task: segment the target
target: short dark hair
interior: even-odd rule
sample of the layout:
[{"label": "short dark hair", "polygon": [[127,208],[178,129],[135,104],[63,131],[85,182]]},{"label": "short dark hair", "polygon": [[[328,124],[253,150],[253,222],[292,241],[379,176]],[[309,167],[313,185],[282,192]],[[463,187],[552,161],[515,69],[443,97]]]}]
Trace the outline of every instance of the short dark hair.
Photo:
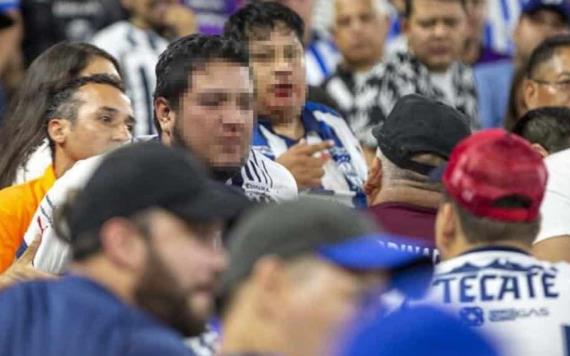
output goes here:
[{"label": "short dark hair", "polygon": [[279,3],[270,1],[266,2],[253,2],[245,6],[232,15],[225,24],[224,31],[225,35],[232,37],[242,42],[247,43],[258,35],[259,31],[267,32],[275,29],[278,25],[283,24],[289,29],[294,32],[299,41],[303,44],[304,29],[304,21],[297,13],[286,6]]},{"label": "short dark hair", "polygon": [[529,111],[520,119],[518,120],[513,129],[512,132],[526,139],[530,142],[539,144],[545,148],[549,153],[553,153],[561,151],[570,147],[570,109],[565,107],[545,107]]},{"label": "short dark hair", "polygon": [[557,50],[564,47],[570,47],[570,35],[558,35],[546,39],[533,51],[528,61],[525,69],[525,73],[527,78],[532,79],[540,65],[552,59],[556,53]]},{"label": "short dark hair", "polygon": [[112,86],[124,93],[126,92],[120,79],[114,76],[106,74],[97,74],[90,76],[77,78],[69,81],[53,89],[49,96],[48,107],[44,115],[45,128],[48,139],[53,152],[54,143],[47,132],[47,124],[51,119],[58,118],[63,118],[70,121],[76,120],[78,110],[83,102],[74,96],[83,86],[91,84],[100,84]]},{"label": "short dark hair", "polygon": [[[444,193],[444,201],[451,204],[459,220],[467,242],[478,244],[478,243],[489,244],[505,241],[519,241],[528,244],[532,244],[538,233],[540,228],[540,218],[531,222],[508,222],[477,216],[468,211],[456,202],[446,193]],[[502,198],[496,201],[496,204],[505,207],[511,207],[515,208],[523,206],[529,203],[524,199],[514,196]]]},{"label": "short dark hair", "polygon": [[77,78],[67,82],[60,86],[55,88],[50,94],[49,104],[44,116],[46,122],[54,118],[63,118],[72,121],[76,119],[78,107],[81,101],[75,98],[75,94],[84,86],[90,84],[100,84],[112,86],[124,93],[125,91],[121,81],[114,76],[106,74],[98,74],[90,76]]},{"label": "short dark hair", "polygon": [[[193,34],[179,39],[171,43],[161,55],[155,69],[157,81],[154,98],[164,97],[174,110],[178,110],[181,98],[184,92],[191,89],[191,74],[209,62],[221,60],[249,68],[249,58],[247,52],[241,43],[233,39],[220,36],[211,36],[199,34]],[[162,132],[155,113],[154,121],[157,131]]]},{"label": "short dark hair", "polygon": [[[413,11],[413,4],[414,0],[405,0],[404,13],[404,18],[408,18],[412,15]],[[440,0],[443,1],[450,1],[459,2],[462,7],[467,11],[467,5],[466,0]]]}]

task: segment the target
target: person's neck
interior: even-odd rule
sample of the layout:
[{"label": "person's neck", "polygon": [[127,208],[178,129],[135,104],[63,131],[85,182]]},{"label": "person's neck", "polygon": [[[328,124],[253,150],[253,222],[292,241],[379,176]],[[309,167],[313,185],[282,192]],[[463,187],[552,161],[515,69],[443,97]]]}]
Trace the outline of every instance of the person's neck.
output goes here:
[{"label": "person's neck", "polygon": [[481,44],[481,40],[479,39],[472,39],[467,41],[463,55],[463,61],[468,64],[470,65],[474,65],[480,57],[482,49]]},{"label": "person's neck", "polygon": [[522,54],[515,53],[515,55],[513,61],[515,69],[519,70],[523,69],[525,65],[527,60],[526,57],[521,55]]},{"label": "person's neck", "polygon": [[53,164],[55,177],[58,178],[62,176],[66,172],[77,162],[67,155],[60,149],[56,146],[55,151],[53,158]]},{"label": "person's neck", "polygon": [[243,306],[238,310],[230,310],[224,319],[223,324],[223,335],[221,347],[221,355],[228,355],[252,353],[269,354],[278,354],[277,351],[282,351],[283,347],[279,346],[277,340],[284,338],[272,326],[272,324],[261,320],[256,316],[252,306],[247,302],[248,305]]},{"label": "person's neck", "polygon": [[142,19],[138,17],[133,17],[129,19],[129,22],[136,27],[143,30],[147,30],[151,29],[151,27],[149,23]]},{"label": "person's neck", "polygon": [[294,140],[298,140],[305,136],[305,130],[302,121],[300,117],[300,113],[287,111],[279,111],[266,115],[270,122],[271,122],[271,126],[274,132],[278,134]]},{"label": "person's neck", "polygon": [[74,274],[85,277],[97,283],[124,302],[131,305],[135,305],[135,302],[133,292],[135,288],[134,281],[128,274],[118,270],[115,268],[106,260],[101,256],[94,256],[85,261],[71,263],[70,271]]},{"label": "person's neck", "polygon": [[405,186],[407,187],[393,186],[386,187],[383,187],[376,196],[369,203],[370,206],[378,205],[384,203],[403,203],[421,207],[437,209],[441,201],[441,193],[420,188]]},{"label": "person's neck", "polygon": [[[515,240],[505,240],[492,243],[465,243],[456,249],[454,258],[465,253],[482,248],[498,248],[503,247],[512,248],[524,251],[530,254],[531,252],[531,246],[527,243]],[[466,241],[466,237],[462,237],[462,241]]]},{"label": "person's neck", "polygon": [[377,60],[372,61],[358,62],[357,63],[353,62],[343,61],[341,65],[343,69],[349,72],[356,74],[366,73],[370,71],[376,64],[380,62],[382,55],[380,55]]}]

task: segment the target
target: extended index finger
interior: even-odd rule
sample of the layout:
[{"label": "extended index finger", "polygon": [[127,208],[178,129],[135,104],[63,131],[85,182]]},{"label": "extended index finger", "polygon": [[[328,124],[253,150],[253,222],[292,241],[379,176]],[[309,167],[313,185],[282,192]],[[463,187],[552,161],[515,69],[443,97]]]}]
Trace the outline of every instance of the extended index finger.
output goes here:
[{"label": "extended index finger", "polygon": [[318,143],[306,145],[300,149],[303,153],[310,155],[330,148],[334,146],[334,142],[327,140],[328,141],[323,141]]}]

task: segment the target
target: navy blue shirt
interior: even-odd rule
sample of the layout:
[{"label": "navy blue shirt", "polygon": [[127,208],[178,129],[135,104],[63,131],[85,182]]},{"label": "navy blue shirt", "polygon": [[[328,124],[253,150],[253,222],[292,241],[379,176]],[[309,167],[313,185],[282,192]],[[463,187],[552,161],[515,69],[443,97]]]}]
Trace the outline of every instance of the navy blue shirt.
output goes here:
[{"label": "navy blue shirt", "polygon": [[194,354],[185,346],[181,335],[167,328],[149,315],[126,304],[98,284],[88,279],[75,276],[68,276],[56,281],[42,281],[20,284],[0,293],[0,355],[29,356],[88,356],[175,355],[190,356]]}]

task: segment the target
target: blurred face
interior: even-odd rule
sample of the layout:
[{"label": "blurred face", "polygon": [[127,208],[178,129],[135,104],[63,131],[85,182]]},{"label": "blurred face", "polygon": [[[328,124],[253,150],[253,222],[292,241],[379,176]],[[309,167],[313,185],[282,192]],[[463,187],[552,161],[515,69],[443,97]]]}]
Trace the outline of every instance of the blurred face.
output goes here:
[{"label": "blurred face", "polygon": [[376,10],[373,5],[373,0],[336,0],[335,5],[335,21],[333,31],[335,42],[342,54],[347,65],[351,67],[368,67],[373,65],[381,59],[382,52],[387,32],[387,18]]},{"label": "blurred face", "polygon": [[56,144],[71,160],[76,161],[88,158],[100,154],[130,141],[133,128],[135,123],[129,97],[113,86],[101,84],[86,84],[75,93],[74,98],[78,100],[76,118],[72,120],[57,118],[50,120],[49,126],[59,125],[55,130],[50,130],[50,135]]},{"label": "blurred face", "polygon": [[555,54],[551,60],[546,62],[539,66],[532,78],[525,80],[524,87],[524,98],[526,106],[529,110],[535,109],[540,107],[557,106],[570,107],[570,47],[564,47],[556,50]]},{"label": "blurred face", "polygon": [[105,74],[113,76],[120,78],[120,76],[117,70],[111,61],[99,56],[93,56],[89,61],[87,65],[80,73],[81,77],[89,76],[97,74]]},{"label": "blurred face", "polygon": [[199,228],[190,229],[188,225],[174,215],[163,212],[153,213],[150,220],[147,247],[147,257],[144,270],[137,284],[135,291],[135,297],[138,305],[150,312],[186,336],[198,336],[203,330],[213,308],[213,298],[220,274],[226,266],[226,258],[221,248],[221,228],[219,224],[213,224],[205,225]]},{"label": "blurred face", "polygon": [[453,62],[459,58],[465,45],[466,35],[466,13],[460,1],[448,0],[414,0],[411,16],[404,23],[404,28],[408,41],[409,48],[423,64],[427,66],[429,70],[439,72],[446,71]]},{"label": "blurred face", "polygon": [[296,348],[288,354],[303,355],[327,355],[335,337],[359,308],[367,291],[372,287],[380,284],[380,277],[362,275],[350,272],[325,262],[318,261],[308,268],[304,268],[302,272],[292,275],[293,281],[290,289],[286,291],[286,295],[280,305],[283,313],[281,320],[286,339],[295,341],[291,347]]},{"label": "blurred face", "polygon": [[167,9],[170,5],[177,3],[177,0],[122,0],[123,6],[129,11],[131,18],[143,25],[147,26],[159,31],[165,27],[165,17]]},{"label": "blurred face", "polygon": [[174,121],[172,143],[189,149],[210,167],[221,169],[239,169],[248,158],[253,127],[254,115],[253,107],[254,103],[254,92],[249,68],[235,64],[221,61],[213,61],[192,73],[191,90],[187,91],[180,101],[180,106]]},{"label": "blurred face", "polygon": [[533,50],[542,42],[547,38],[562,34],[569,33],[568,26],[565,22],[563,16],[551,10],[540,10],[530,14],[522,14],[513,35],[516,48],[516,57],[520,64],[524,63],[530,56]]},{"label": "blurred face", "polygon": [[258,114],[271,118],[276,115],[281,116],[285,115],[290,119],[299,115],[302,107],[305,103],[306,93],[305,68],[304,51],[301,43],[294,33],[283,26],[276,26],[275,29],[250,40],[249,44],[250,60],[253,71],[256,89],[256,106]]}]

